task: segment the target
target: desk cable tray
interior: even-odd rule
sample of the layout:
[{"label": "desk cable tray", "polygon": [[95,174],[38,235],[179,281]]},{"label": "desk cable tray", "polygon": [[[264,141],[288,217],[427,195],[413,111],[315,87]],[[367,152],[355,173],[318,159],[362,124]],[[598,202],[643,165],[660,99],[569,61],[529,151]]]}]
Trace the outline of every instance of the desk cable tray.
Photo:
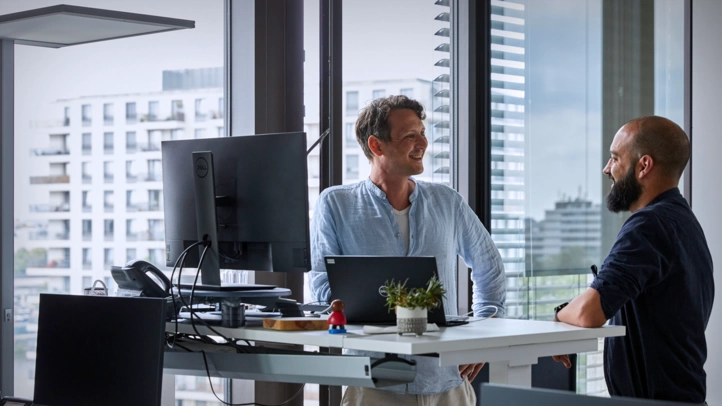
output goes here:
[{"label": "desk cable tray", "polygon": [[[416,375],[416,366],[414,361],[409,361],[391,354],[382,359],[363,356],[354,356],[261,347],[243,347],[244,353],[237,353],[233,348],[194,342],[184,344],[185,349],[175,348],[166,350],[164,357],[164,367],[165,373],[181,375],[206,376],[206,363],[211,376],[224,378],[293,383],[314,383],[328,385],[344,385],[377,388],[413,382]],[[206,352],[206,362],[203,356],[201,349]]]}]

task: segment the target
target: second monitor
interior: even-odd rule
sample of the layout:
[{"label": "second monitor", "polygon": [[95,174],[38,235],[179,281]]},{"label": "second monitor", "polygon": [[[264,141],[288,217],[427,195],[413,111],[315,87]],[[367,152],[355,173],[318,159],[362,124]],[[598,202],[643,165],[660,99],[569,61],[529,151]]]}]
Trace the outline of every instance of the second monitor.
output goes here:
[{"label": "second monitor", "polygon": [[[215,179],[215,202],[219,268],[228,269],[291,272],[304,272],[310,270],[308,187],[305,132],[286,133],[171,141],[162,142],[166,256],[166,266],[172,266],[187,247],[197,241],[195,176],[193,152],[206,151],[211,152]],[[184,266],[197,266],[202,248],[188,251]],[[219,275],[202,276],[202,282],[220,280]]]}]

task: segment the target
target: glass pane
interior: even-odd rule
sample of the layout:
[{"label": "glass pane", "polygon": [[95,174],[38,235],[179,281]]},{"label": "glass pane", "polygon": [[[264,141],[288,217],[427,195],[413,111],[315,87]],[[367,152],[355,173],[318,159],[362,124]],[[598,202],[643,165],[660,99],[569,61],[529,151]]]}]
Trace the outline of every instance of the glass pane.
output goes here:
[{"label": "glass pane", "polygon": [[[220,114],[201,123],[185,119],[184,109],[195,107],[196,98],[216,102],[223,97],[224,25],[224,2],[220,0],[180,3],[170,0],[147,2],[129,2],[121,0],[78,0],[75,5],[192,20],[197,28],[86,44],[62,49],[15,47],[15,145],[18,157],[15,161],[16,260],[15,265],[15,395],[32,398],[38,294],[42,292],[81,294],[83,288],[96,279],[112,282],[109,267],[136,258],[150,260],[165,272],[161,158],[160,141],[173,138],[192,138],[199,126],[215,136],[225,124]],[[180,385],[193,390],[178,389],[176,405],[192,405],[204,400],[207,405],[221,405],[210,392],[206,377],[179,377]],[[49,0],[26,1],[10,0],[0,2],[0,15],[57,4]],[[195,79],[211,75],[216,79],[213,86],[200,87]],[[222,398],[226,381],[215,379],[213,388]],[[168,75],[189,79],[171,84],[163,80]]]},{"label": "glass pane", "polygon": [[[608,160],[611,141],[618,128],[632,118],[654,114],[663,115],[682,125],[683,99],[683,0],[669,0],[640,3],[564,0],[535,1],[531,0],[492,1],[491,34],[492,67],[491,134],[492,151],[491,174],[492,236],[503,257],[508,278],[507,317],[552,320],[554,307],[575,297],[587,288],[592,278],[589,265],[600,265],[627,216],[609,213],[604,206],[610,183],[601,170]],[[586,353],[578,358],[578,392],[592,394],[606,394],[600,353]],[[564,38],[564,46],[559,46],[560,38]]]},{"label": "glass pane", "polygon": [[[424,173],[415,177],[421,180],[450,184],[452,173],[450,108],[451,56],[451,7],[445,2],[406,0],[387,1],[383,0],[349,0],[343,2],[343,58],[344,128],[355,125],[359,110],[376,98],[402,94],[417,99],[425,108],[427,118],[424,122],[429,143],[424,158]],[[353,183],[367,178],[370,172],[370,164],[353,136],[346,134],[344,138],[344,174],[343,183]],[[359,167],[356,171],[349,168],[349,158]],[[383,44],[383,46],[369,46],[369,44]]]}]

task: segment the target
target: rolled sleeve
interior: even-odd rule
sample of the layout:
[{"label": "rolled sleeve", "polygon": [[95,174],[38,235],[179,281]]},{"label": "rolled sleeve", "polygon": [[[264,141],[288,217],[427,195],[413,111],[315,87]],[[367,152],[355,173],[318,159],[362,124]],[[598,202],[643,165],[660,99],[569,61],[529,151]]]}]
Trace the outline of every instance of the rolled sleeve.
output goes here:
[{"label": "rolled sleeve", "polygon": [[[476,317],[486,317],[496,313],[496,317],[505,317],[506,279],[502,258],[489,234],[476,215],[466,203],[462,201],[457,212],[458,229],[460,234],[459,243],[459,254],[471,269],[472,293],[472,309]],[[487,306],[495,306],[497,311],[491,308]]]},{"label": "rolled sleeve", "polygon": [[616,241],[604,262],[598,275],[590,286],[599,292],[602,309],[606,318],[610,319],[629,301],[640,295],[646,286],[656,283],[662,279],[664,270],[669,268],[669,264],[664,254],[668,246],[666,234],[662,229],[663,224],[653,213],[645,212],[636,214],[629,218],[620,231]]},{"label": "rolled sleeve", "polygon": [[328,193],[322,193],[318,200],[316,209],[310,230],[311,244],[311,255],[312,269],[308,274],[309,289],[314,302],[328,302],[331,296],[331,292],[329,284],[324,260],[325,256],[332,255],[340,255],[341,251],[336,234],[335,227],[335,222],[329,208],[329,197]]}]

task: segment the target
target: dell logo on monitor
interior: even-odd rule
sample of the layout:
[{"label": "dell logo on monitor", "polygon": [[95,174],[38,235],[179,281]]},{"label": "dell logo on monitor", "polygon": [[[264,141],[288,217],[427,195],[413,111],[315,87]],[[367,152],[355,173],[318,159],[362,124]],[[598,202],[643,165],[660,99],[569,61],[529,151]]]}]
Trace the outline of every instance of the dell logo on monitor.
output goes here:
[{"label": "dell logo on monitor", "polygon": [[195,165],[195,171],[197,175],[198,176],[202,178],[206,176],[208,173],[208,164],[206,160],[201,157],[196,160]]}]

